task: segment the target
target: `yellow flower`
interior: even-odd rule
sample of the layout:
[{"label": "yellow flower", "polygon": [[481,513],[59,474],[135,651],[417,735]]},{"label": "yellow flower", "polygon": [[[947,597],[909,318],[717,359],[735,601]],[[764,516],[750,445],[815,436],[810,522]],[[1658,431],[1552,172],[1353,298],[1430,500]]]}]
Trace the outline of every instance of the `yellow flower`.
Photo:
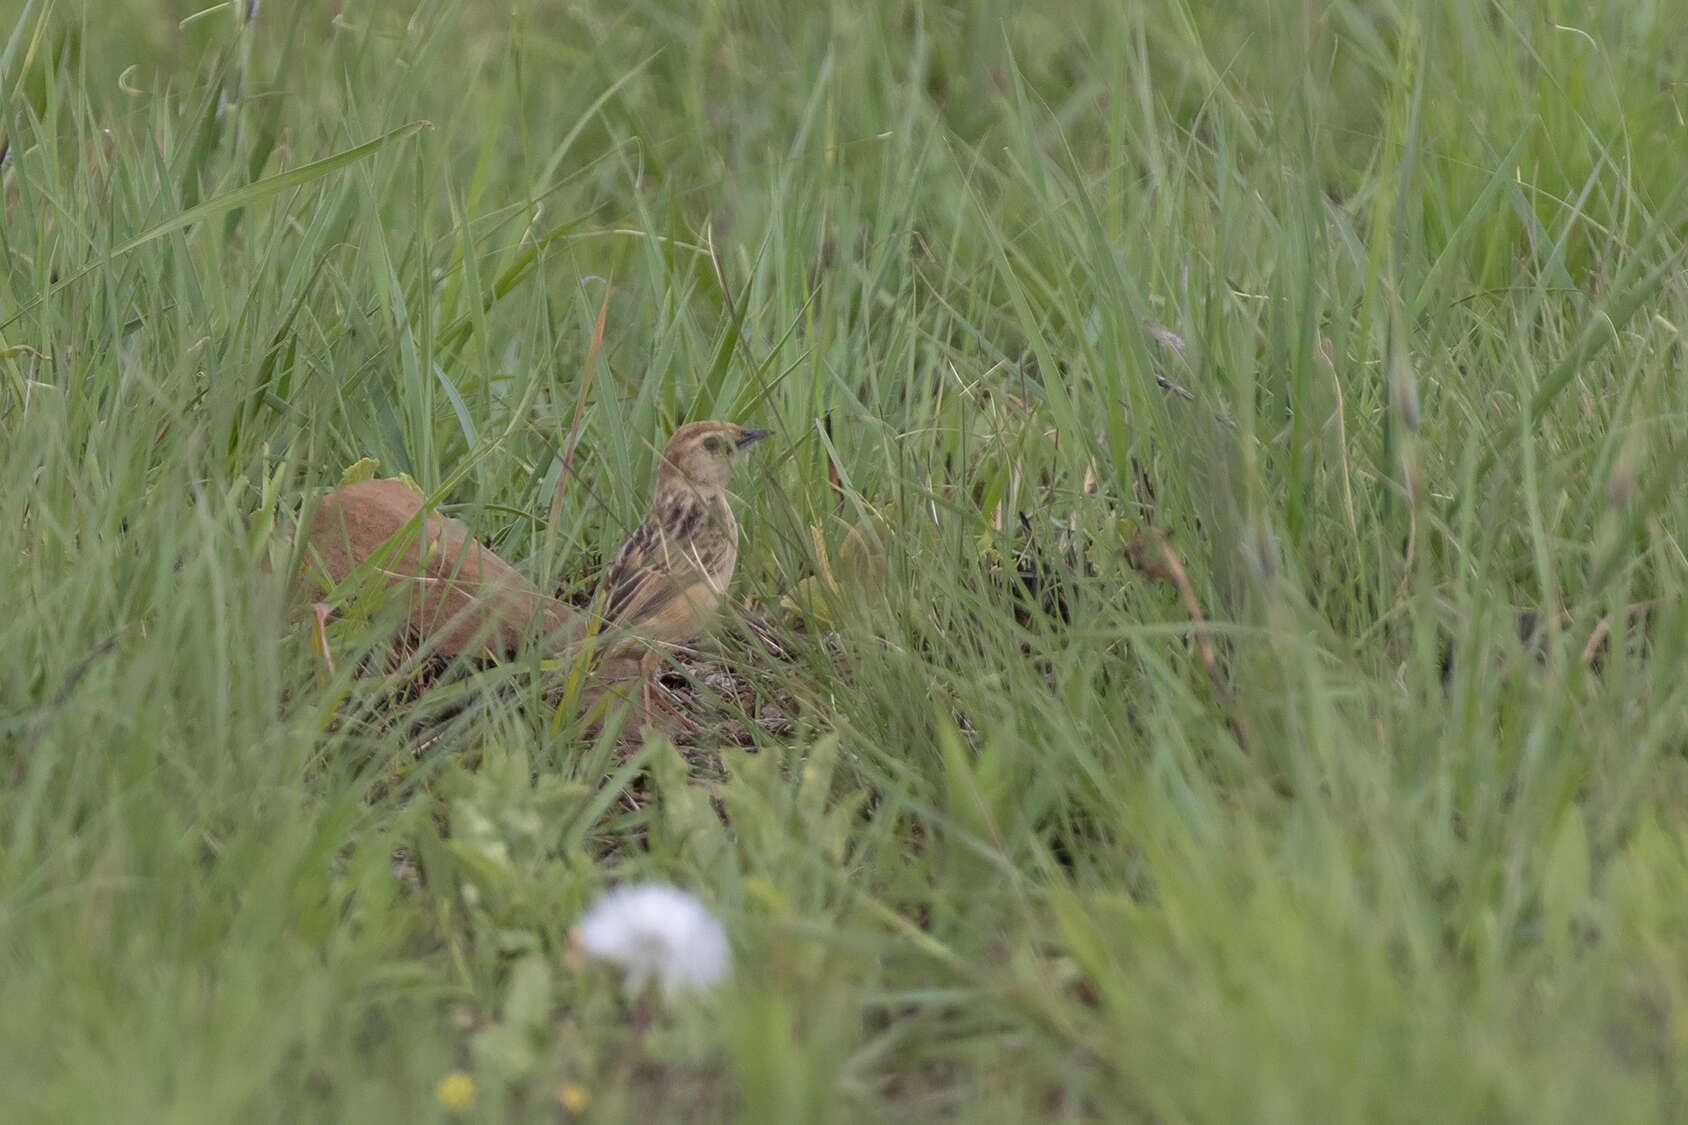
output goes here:
[{"label": "yellow flower", "polygon": [[557,1088],[555,1092],[556,1099],[567,1112],[572,1115],[579,1115],[586,1109],[590,1101],[590,1097],[587,1090],[581,1085],[573,1083],[562,1083]]},{"label": "yellow flower", "polygon": [[474,1106],[476,1091],[475,1081],[472,1076],[462,1071],[453,1071],[440,1080],[435,1093],[439,1102],[446,1110],[456,1113],[466,1112]]}]

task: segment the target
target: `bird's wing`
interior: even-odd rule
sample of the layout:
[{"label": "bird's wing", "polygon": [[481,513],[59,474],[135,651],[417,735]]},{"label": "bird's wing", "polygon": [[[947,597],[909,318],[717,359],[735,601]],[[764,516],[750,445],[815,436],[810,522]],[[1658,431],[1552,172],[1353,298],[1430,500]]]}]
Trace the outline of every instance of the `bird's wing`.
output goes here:
[{"label": "bird's wing", "polygon": [[687,641],[702,628],[715,608],[736,559],[736,545],[731,538],[705,527],[682,541],[668,537],[654,521],[647,521],[625,545],[608,570],[605,618],[608,623],[640,631],[656,639],[671,642]]},{"label": "bird's wing", "polygon": [[605,579],[606,601],[603,613],[606,621],[618,624],[628,623],[632,613],[637,611],[636,602],[642,601],[641,588],[647,585],[646,579],[653,568],[653,561],[660,560],[664,554],[661,528],[655,519],[646,519],[624,544],[608,568]]}]

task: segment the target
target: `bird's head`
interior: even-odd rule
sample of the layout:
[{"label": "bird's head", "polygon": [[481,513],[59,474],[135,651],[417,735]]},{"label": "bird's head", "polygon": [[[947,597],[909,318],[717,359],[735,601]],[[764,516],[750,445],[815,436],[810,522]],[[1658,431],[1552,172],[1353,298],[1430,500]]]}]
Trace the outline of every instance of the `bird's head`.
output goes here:
[{"label": "bird's head", "polygon": [[658,485],[683,482],[698,490],[724,489],[729,482],[738,451],[769,435],[770,431],[747,429],[729,422],[701,421],[684,425],[675,432],[664,449]]}]

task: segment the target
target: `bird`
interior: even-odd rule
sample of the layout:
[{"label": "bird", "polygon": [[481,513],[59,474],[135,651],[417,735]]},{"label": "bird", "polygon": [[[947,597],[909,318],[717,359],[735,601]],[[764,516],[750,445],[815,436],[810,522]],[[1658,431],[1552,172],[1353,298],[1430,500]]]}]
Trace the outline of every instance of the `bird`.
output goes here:
[{"label": "bird", "polygon": [[665,654],[694,642],[710,628],[736,568],[739,526],[727,492],[740,452],[772,432],[720,421],[701,421],[683,425],[672,434],[661,455],[653,498],[642,522],[621,547],[606,570],[600,614],[604,625],[628,634],[600,663],[600,681],[632,680],[630,662],[636,658],[645,719],[652,718],[651,686]]},{"label": "bird", "polygon": [[565,662],[589,651],[588,689],[581,699],[581,713],[596,711],[599,700],[638,679],[645,722],[653,718],[651,686],[665,654],[695,641],[711,627],[737,563],[739,528],[727,492],[739,452],[771,433],[718,420],[681,425],[663,448],[653,496],[646,515],[607,567],[596,619],[541,590],[457,523],[427,510],[424,496],[399,480],[372,480],[340,486],[320,499],[310,520],[303,562],[319,586],[332,590],[356,573],[378,576],[383,586],[406,597],[408,628],[444,656],[509,657],[540,636],[544,650]]}]

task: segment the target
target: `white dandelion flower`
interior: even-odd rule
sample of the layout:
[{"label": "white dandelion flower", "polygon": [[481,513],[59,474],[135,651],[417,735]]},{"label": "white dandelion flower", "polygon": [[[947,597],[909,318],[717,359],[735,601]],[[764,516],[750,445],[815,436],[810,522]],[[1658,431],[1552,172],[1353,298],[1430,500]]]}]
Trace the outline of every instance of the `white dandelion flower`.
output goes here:
[{"label": "white dandelion flower", "polygon": [[574,927],[573,940],[584,954],[621,965],[629,991],[639,995],[649,980],[657,980],[667,995],[707,989],[720,981],[727,974],[730,952],[724,928],[697,897],[664,883],[618,887],[601,897]]}]

